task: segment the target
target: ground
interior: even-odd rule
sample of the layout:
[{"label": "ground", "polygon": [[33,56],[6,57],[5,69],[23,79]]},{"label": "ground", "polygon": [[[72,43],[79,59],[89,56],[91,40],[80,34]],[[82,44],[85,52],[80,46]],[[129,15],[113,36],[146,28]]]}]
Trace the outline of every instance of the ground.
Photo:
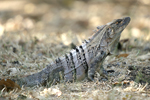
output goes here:
[{"label": "ground", "polygon": [[[107,70],[108,74],[107,80],[104,80],[102,76],[97,73],[96,74],[95,80],[101,80],[103,81],[89,82],[85,80],[80,82],[66,83],[62,82],[56,85],[44,87],[45,86],[36,86],[31,88],[27,87],[21,87],[20,90],[22,91],[10,91],[6,92],[5,89],[1,89],[0,95],[0,99],[8,99],[29,100],[36,99],[34,100],[68,99],[75,100],[73,99],[90,100],[121,100],[119,99],[126,100],[130,99],[132,100],[139,99],[150,100],[150,77],[149,79],[150,71],[150,23],[150,15],[149,11],[150,7],[150,0],[105,0],[107,1],[99,0],[86,0],[80,1],[60,0],[50,1],[44,0],[18,1],[0,1],[0,51],[0,79],[13,79],[17,77],[23,77],[37,72],[41,70],[52,61],[56,58],[70,51],[76,45],[80,45],[84,39],[88,39],[94,32],[94,31],[98,25],[103,25],[111,21],[122,17],[127,16],[131,17],[131,21],[127,27],[122,33],[118,48],[114,54],[115,55],[108,56],[104,62],[103,67]],[[0,89],[2,85],[0,80]],[[8,90],[14,87],[10,86]],[[15,85],[14,86],[19,87]]]}]

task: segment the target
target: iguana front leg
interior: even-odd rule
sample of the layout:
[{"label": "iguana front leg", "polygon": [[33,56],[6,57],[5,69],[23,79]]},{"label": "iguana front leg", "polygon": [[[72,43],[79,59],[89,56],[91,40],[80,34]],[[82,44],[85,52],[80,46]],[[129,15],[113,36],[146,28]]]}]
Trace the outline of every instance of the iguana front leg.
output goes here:
[{"label": "iguana front leg", "polygon": [[90,65],[88,69],[88,78],[90,81],[94,81],[94,75],[96,70],[98,69],[102,70],[103,69],[99,68],[103,62],[107,55],[106,54],[104,51],[99,52],[92,60],[91,59]]}]

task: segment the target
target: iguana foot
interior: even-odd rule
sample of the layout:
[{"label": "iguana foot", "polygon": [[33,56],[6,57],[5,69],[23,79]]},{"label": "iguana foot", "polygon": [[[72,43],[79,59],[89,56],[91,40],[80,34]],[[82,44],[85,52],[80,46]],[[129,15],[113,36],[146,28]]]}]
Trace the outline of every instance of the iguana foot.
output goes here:
[{"label": "iguana foot", "polygon": [[107,70],[104,69],[103,68],[101,73],[98,74],[100,74],[99,81],[107,81],[108,79],[108,74]]},{"label": "iguana foot", "polygon": [[94,81],[94,74],[92,73],[88,73],[88,80],[90,81]]},{"label": "iguana foot", "polygon": [[[100,74],[99,72],[101,79],[100,77],[99,81],[105,81],[109,79],[107,78],[108,76],[107,70],[104,70],[104,68]],[[89,72],[88,75],[88,80],[91,81],[95,81],[94,78],[94,74]]]}]

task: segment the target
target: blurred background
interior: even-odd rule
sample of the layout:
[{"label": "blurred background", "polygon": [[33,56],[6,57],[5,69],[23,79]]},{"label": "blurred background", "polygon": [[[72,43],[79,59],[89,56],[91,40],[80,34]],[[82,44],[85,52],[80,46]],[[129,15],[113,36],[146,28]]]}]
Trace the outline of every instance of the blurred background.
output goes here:
[{"label": "blurred background", "polygon": [[[113,68],[116,77],[109,79],[114,80],[118,80],[120,81],[126,79],[127,73],[129,73],[129,69],[128,65],[133,65],[133,69],[138,71],[133,71],[133,75],[128,79],[146,80],[146,82],[149,78],[149,74],[146,77],[146,74],[139,74],[139,68],[142,66],[150,66],[150,52],[150,32],[150,0],[0,0],[0,79],[16,79],[13,77],[23,77],[40,71],[48,65],[52,61],[59,56],[68,52],[77,45],[80,45],[84,39],[88,39],[95,31],[97,26],[104,25],[112,20],[121,18],[127,16],[131,17],[131,20],[129,24],[121,34],[121,41],[119,42],[117,55],[120,54],[118,57],[107,57],[104,63],[104,68]],[[106,84],[102,85],[102,91],[100,90],[99,83],[97,88],[92,84],[94,83],[88,83],[89,85],[85,85],[86,88],[91,88],[84,92],[81,90],[85,96],[82,97],[85,98],[92,94],[98,100],[98,97],[105,98],[104,94],[109,95],[108,99],[113,97],[117,97],[114,90],[111,94],[109,92],[102,92]],[[82,88],[80,85],[74,85],[75,89],[69,84],[68,86],[60,85],[62,92],[66,93],[65,95],[67,99],[70,98],[70,99],[75,98],[81,99],[80,88],[79,92],[76,87]],[[144,96],[140,90],[145,91],[143,93],[150,93],[148,88],[148,92],[145,92],[146,85],[140,89],[138,87],[134,87],[137,89],[138,97],[142,97],[141,94],[145,97],[149,97],[149,94]],[[126,95],[116,92],[119,96],[123,96],[124,100],[128,97],[131,99],[130,92]],[[137,57],[142,54],[148,54],[141,57],[142,61],[137,60]],[[148,69],[141,72],[149,73]],[[65,92],[66,86],[68,89],[70,92]],[[75,91],[74,90],[80,94],[74,95]],[[29,93],[29,97],[31,97],[30,92],[26,89]],[[136,69],[136,65],[141,66]],[[107,84],[106,91],[108,91],[108,85]],[[121,84],[121,88],[115,90],[119,90],[123,87]],[[70,97],[71,92],[74,94]],[[143,79],[144,75],[147,79]],[[98,89],[99,91],[95,91],[95,89]],[[95,95],[95,94],[99,93],[101,94]],[[32,90],[35,92],[37,90]],[[57,98],[57,96],[52,96]],[[90,91],[89,93],[85,92]],[[110,66],[108,67],[108,63]],[[134,73],[138,73],[137,75]],[[109,87],[112,90],[113,89]]]},{"label": "blurred background", "polygon": [[131,17],[131,21],[127,28],[122,33],[121,39],[129,39],[145,41],[150,41],[150,0],[4,0],[0,2],[0,37],[1,41],[9,41],[22,44],[30,41],[41,42],[47,44],[57,44],[62,43],[60,44],[68,45],[72,43],[78,45],[85,39],[91,36],[98,25],[103,25],[113,20],[113,19],[117,19],[122,17],[127,16]]}]

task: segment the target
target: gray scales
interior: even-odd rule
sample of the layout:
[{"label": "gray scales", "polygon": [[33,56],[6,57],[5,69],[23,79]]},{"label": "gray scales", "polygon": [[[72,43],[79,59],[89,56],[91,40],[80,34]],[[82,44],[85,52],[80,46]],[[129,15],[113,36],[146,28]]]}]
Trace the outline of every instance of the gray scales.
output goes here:
[{"label": "gray scales", "polygon": [[86,41],[81,45],[76,47],[77,48],[70,51],[70,52],[58,58],[53,62],[51,63],[41,71],[37,73],[18,79],[17,82],[20,86],[24,85],[25,86],[31,87],[37,85],[46,85],[47,83],[52,84],[54,84],[58,82],[63,78],[66,81],[78,81],[88,78],[88,80],[93,81],[94,79],[94,75],[96,71],[100,72],[98,71],[104,70],[100,67],[104,60],[109,54],[113,54],[113,52],[119,41],[121,34],[122,30],[123,31],[130,21],[130,17],[124,17],[124,18],[113,20],[114,21],[108,23],[105,25],[99,26],[97,27],[98,31],[88,40],[84,40]]}]

